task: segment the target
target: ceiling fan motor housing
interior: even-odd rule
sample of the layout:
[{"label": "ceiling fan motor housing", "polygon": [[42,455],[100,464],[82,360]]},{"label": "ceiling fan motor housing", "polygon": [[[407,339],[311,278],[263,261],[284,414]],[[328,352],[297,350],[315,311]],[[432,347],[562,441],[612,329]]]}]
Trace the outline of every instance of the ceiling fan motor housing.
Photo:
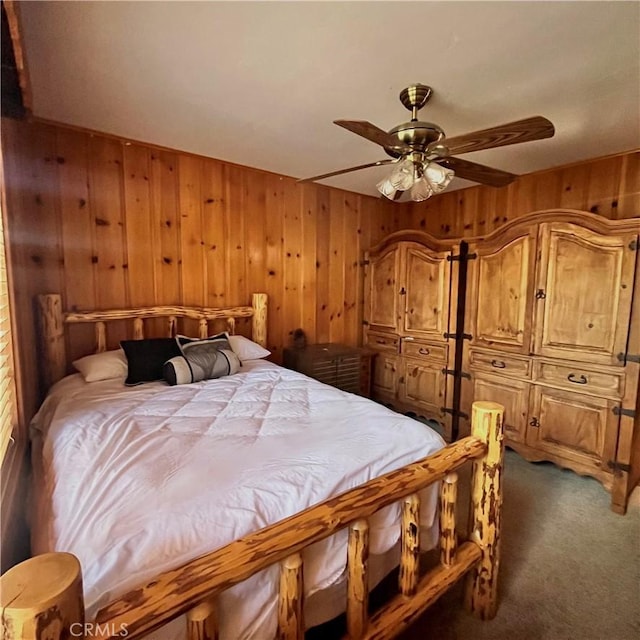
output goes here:
[{"label": "ceiling fan motor housing", "polygon": [[[420,121],[409,121],[392,128],[388,133],[398,140],[398,144],[409,146],[414,151],[424,152],[429,144],[438,141],[444,137],[444,132],[437,124]],[[393,148],[384,146],[386,153],[394,157],[400,157],[407,154]]]}]

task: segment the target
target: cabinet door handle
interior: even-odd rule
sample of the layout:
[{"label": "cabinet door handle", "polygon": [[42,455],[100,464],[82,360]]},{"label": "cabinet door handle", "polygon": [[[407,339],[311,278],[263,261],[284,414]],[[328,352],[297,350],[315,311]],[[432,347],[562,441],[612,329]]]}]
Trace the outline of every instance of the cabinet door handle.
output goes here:
[{"label": "cabinet door handle", "polygon": [[538,289],[535,295],[536,299],[544,299],[546,298],[546,294],[544,290],[542,289]]},{"label": "cabinet door handle", "polygon": [[501,369],[506,368],[506,365],[504,361],[497,360],[493,360],[492,359],[491,364],[494,368],[499,368]]},{"label": "cabinet door handle", "polygon": [[424,355],[428,355],[430,354],[430,350],[427,348],[421,347],[418,352],[419,354]]},{"label": "cabinet door handle", "polygon": [[406,293],[406,291],[404,287],[402,287],[399,292],[400,295],[405,295]]},{"label": "cabinet door handle", "polygon": [[588,380],[585,376],[581,374],[578,379],[574,373],[570,373],[567,377],[568,380],[573,383],[578,384],[583,384],[581,385],[587,384]]},{"label": "cabinet door handle", "polygon": [[530,426],[538,428],[540,425],[540,424],[537,417],[533,417],[530,422]]}]

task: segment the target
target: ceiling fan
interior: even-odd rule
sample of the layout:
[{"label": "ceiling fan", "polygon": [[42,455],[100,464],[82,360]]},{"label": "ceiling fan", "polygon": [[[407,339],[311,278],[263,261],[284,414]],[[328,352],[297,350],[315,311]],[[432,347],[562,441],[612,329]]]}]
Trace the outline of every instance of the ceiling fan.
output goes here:
[{"label": "ceiling fan", "polygon": [[390,199],[397,200],[408,190],[412,201],[421,201],[444,190],[454,176],[496,187],[505,186],[515,179],[517,175],[455,157],[460,154],[552,137],[555,131],[552,123],[544,117],[536,116],[494,127],[458,136],[447,138],[442,128],[435,124],[418,120],[418,112],[427,102],[432,94],[432,88],[422,84],[415,84],[404,89],[399,96],[401,102],[412,114],[411,120],[395,127],[386,132],[368,121],[335,120],[334,123],[381,146],[391,158],[331,172],[300,180],[298,182],[310,182],[371,167],[395,164],[392,174],[376,185],[381,194]]}]

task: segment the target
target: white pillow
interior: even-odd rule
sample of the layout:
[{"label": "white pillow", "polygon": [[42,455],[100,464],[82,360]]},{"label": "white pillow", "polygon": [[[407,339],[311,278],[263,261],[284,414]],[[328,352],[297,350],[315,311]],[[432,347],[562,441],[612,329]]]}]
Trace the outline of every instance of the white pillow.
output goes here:
[{"label": "white pillow", "polygon": [[118,349],[94,354],[73,361],[73,366],[81,373],[84,378],[85,382],[92,382],[109,379],[118,378],[125,379],[128,371],[128,365],[126,356],[122,349]]},{"label": "white pillow", "polygon": [[263,358],[270,356],[271,352],[247,338],[241,335],[229,335],[228,338],[232,349],[238,356],[241,361],[244,361]]}]

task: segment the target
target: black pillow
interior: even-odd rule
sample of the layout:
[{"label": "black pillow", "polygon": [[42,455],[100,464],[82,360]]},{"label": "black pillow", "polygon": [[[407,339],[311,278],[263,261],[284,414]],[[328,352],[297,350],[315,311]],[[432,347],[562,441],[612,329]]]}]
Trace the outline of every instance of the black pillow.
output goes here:
[{"label": "black pillow", "polygon": [[166,361],[181,354],[180,348],[175,338],[153,338],[155,339],[131,340],[121,341],[121,345],[127,357],[128,365],[128,374],[124,385],[131,386],[146,382],[163,379],[163,366]]}]

